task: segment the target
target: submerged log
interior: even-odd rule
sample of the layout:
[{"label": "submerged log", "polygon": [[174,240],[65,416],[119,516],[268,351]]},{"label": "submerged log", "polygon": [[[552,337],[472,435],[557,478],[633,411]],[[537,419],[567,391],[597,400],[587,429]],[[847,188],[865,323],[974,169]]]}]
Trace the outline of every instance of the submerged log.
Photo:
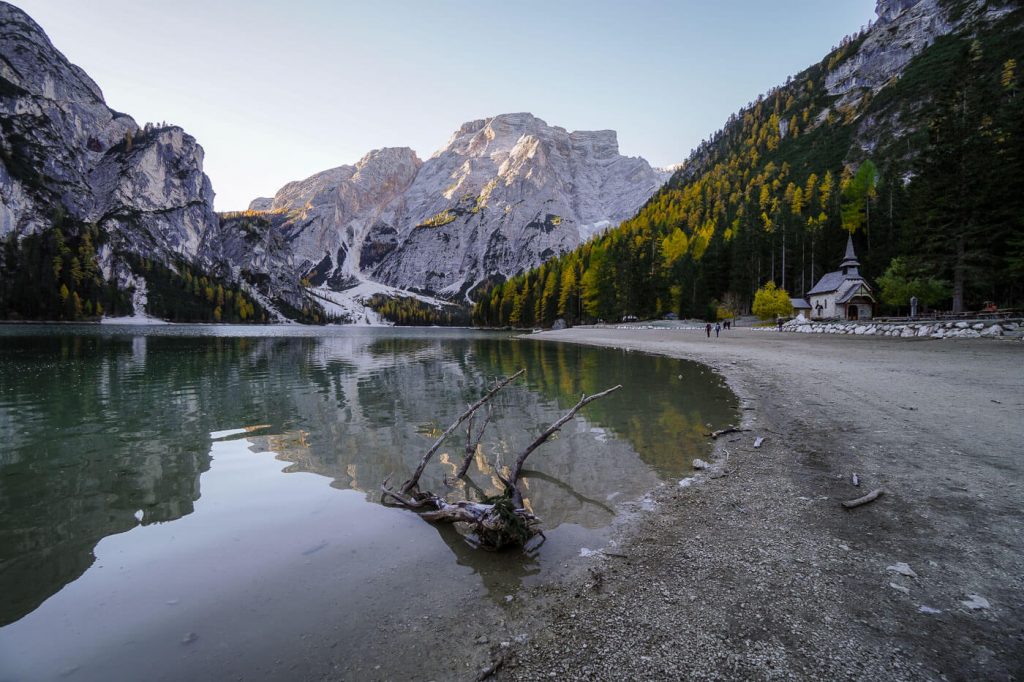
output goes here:
[{"label": "submerged log", "polygon": [[531,453],[545,442],[586,405],[619,389],[621,384],[591,396],[584,395],[576,405],[544,431],[518,455],[507,480],[498,475],[506,490],[500,495],[477,502],[466,500],[451,502],[431,492],[420,492],[416,490],[422,472],[443,441],[465,421],[471,420],[467,430],[465,457],[458,471],[458,477],[464,476],[473,455],[477,453],[483,433],[490,419],[489,413],[473,443],[472,421],[474,413],[503,388],[526,371],[521,371],[503,380],[459,417],[425,453],[412,477],[397,492],[389,487],[390,478],[383,482],[381,488],[381,500],[383,504],[400,507],[414,511],[430,523],[465,523],[473,533],[468,539],[483,549],[496,550],[510,544],[525,546],[536,536],[546,539],[540,527],[540,519],[525,508],[519,484],[524,464]]}]

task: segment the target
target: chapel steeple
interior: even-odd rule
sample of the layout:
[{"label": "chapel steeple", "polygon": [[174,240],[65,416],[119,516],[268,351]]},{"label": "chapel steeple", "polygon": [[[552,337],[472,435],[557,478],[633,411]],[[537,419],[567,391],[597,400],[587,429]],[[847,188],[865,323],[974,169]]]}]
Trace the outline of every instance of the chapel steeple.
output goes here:
[{"label": "chapel steeple", "polygon": [[848,275],[859,276],[859,262],[855,254],[851,235],[848,236],[848,241],[844,258],[840,265],[843,275]]}]

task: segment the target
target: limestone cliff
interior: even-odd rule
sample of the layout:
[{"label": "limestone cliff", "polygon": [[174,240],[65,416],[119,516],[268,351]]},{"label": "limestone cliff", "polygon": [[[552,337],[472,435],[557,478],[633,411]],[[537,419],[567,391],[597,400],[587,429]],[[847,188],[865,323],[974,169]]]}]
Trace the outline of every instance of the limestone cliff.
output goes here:
[{"label": "limestone cliff", "polygon": [[507,277],[572,248],[593,234],[632,215],[668,176],[641,159],[620,156],[615,131],[569,132],[524,112],[468,122],[460,127],[445,146],[424,162],[409,148],[374,150],[353,166],[342,166],[284,186],[272,199],[255,199],[249,209],[287,212],[290,217],[281,230],[290,243],[295,265],[312,284],[340,289],[365,279],[400,288],[460,297],[486,278]]},{"label": "limestone cliff", "polygon": [[209,242],[219,223],[212,209],[213,189],[202,169],[203,149],[178,126],[140,126],[130,117],[106,106],[100,88],[78,67],[70,63],[51,43],[40,27],[18,8],[0,1],[0,233],[0,237],[30,235],[52,227],[55,212],[75,223],[98,225],[105,236],[99,254],[104,272],[126,284],[134,278],[117,254],[133,253],[166,262],[178,258],[211,264]]}]

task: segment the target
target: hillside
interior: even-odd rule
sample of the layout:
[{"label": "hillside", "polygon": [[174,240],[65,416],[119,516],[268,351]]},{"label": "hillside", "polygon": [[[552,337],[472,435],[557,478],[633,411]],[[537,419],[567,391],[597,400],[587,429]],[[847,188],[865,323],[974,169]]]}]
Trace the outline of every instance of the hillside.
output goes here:
[{"label": "hillside", "polygon": [[956,309],[979,306],[984,301],[1017,306],[1024,300],[1024,128],[1024,107],[1018,66],[1024,42],[1024,11],[1018,5],[963,0],[879,0],[877,21],[861,34],[849,38],[819,62],[753,101],[703,144],[634,217],[574,251],[494,287],[474,308],[474,321],[483,325],[549,326],[558,316],[570,321],[660,316],[670,312],[699,318],[748,311],[756,288],[771,280],[795,296],[802,294],[841,257],[848,234],[852,234],[867,277],[875,280],[894,264],[906,280],[929,283],[930,304]]}]

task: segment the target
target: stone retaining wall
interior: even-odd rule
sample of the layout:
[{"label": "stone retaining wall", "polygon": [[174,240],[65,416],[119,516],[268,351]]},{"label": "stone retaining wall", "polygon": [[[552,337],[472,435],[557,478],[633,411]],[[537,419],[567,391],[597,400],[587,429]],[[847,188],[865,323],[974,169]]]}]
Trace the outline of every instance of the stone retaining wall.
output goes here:
[{"label": "stone retaining wall", "polygon": [[838,321],[830,322],[802,321],[793,320],[782,325],[784,331],[803,333],[819,333],[888,336],[898,337],[963,338],[998,337],[1008,333],[1015,332],[1024,325],[1024,319],[1017,318],[1010,320],[976,320],[954,321],[890,322],[871,321],[849,322]]}]

